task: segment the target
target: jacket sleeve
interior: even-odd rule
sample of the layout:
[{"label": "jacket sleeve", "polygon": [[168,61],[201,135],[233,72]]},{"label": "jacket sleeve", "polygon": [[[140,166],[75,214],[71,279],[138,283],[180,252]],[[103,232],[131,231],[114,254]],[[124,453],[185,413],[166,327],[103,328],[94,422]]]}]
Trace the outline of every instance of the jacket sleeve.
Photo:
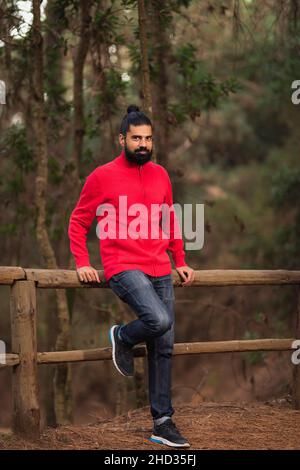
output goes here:
[{"label": "jacket sleeve", "polygon": [[88,233],[95,217],[98,205],[101,204],[101,192],[98,178],[94,170],[87,178],[83,187],[78,201],[70,217],[68,230],[68,234],[70,242],[70,249],[75,259],[76,268],[84,266],[90,266],[90,260],[86,242]]},{"label": "jacket sleeve", "polygon": [[187,266],[185,259],[184,243],[183,242],[179,222],[175,211],[173,207],[173,195],[171,182],[167,171],[167,191],[165,199],[165,203],[169,206],[172,211],[170,209],[170,230],[169,245],[167,249],[172,255],[174,261],[175,267]]}]

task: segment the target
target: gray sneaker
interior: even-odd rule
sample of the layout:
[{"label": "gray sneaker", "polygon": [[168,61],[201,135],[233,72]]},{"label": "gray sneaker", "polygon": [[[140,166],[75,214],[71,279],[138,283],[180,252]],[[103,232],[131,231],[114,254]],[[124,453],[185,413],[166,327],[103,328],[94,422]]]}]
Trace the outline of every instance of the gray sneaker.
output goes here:
[{"label": "gray sneaker", "polygon": [[132,348],[119,339],[118,332],[121,325],[114,325],[110,330],[109,337],[110,335],[110,341],[112,345],[112,358],[115,366],[118,371],[124,376],[134,376],[134,367],[133,352]]}]

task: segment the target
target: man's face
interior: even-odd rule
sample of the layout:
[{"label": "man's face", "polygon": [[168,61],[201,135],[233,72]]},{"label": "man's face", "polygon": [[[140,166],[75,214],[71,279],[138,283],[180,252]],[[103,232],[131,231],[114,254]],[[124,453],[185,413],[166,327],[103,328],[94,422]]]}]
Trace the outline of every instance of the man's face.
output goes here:
[{"label": "man's face", "polygon": [[124,149],[126,156],[129,160],[137,163],[138,164],[143,164],[147,162],[151,159],[152,153],[153,144],[152,137],[152,127],[148,125],[144,125],[136,126],[130,125],[129,129],[125,137],[120,133],[119,139],[120,143]]}]

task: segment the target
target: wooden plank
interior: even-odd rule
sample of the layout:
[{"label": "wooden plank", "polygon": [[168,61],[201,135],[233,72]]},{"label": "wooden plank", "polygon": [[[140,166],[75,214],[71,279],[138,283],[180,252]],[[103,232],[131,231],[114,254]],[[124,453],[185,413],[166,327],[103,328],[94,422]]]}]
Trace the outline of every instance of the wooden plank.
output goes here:
[{"label": "wooden plank", "polygon": [[36,290],[34,281],[16,281],[11,288],[11,321],[12,349],[13,353],[19,355],[19,365],[13,367],[12,382],[13,418],[13,431],[23,436],[36,438],[40,436],[40,412],[38,390],[37,362],[36,321]]},{"label": "wooden plank", "polygon": [[[273,285],[300,284],[300,271],[273,270],[198,270],[195,273],[195,282],[189,287],[210,286],[253,285]],[[108,287],[102,270],[98,271],[101,280],[101,284],[95,283],[85,283],[79,281],[76,271],[66,270],[30,269],[25,269],[26,276],[28,280],[34,280],[39,288],[87,288],[102,288]],[[181,282],[179,276],[176,270],[172,270],[174,287],[181,287]]]},{"label": "wooden plank", "polygon": [[261,351],[278,351],[291,350],[293,339],[257,339],[255,340],[240,340],[218,341],[207,342],[189,343],[183,343],[175,345],[175,355],[189,354],[210,353],[240,352]]},{"label": "wooden plank", "polygon": [[38,364],[51,364],[65,362],[80,362],[84,361],[107,360],[111,360],[111,348],[109,347],[107,348],[84,350],[63,351],[47,352],[39,352],[37,355],[37,360]]},{"label": "wooden plank", "polygon": [[20,267],[0,266],[0,285],[11,285],[16,280],[26,279],[26,275],[24,269]]},{"label": "wooden plank", "polygon": [[19,364],[19,356],[20,355],[16,354],[7,353],[5,356],[5,362],[3,365],[1,362],[0,367],[0,368],[9,367],[15,366]]},{"label": "wooden plank", "polygon": [[37,287],[42,288],[99,288],[108,287],[105,279],[103,270],[98,272],[102,283],[99,284],[95,282],[85,283],[79,281],[76,271],[69,270],[43,269],[25,269],[26,278],[32,280],[36,282]]},{"label": "wooden plank", "polygon": [[[195,280],[191,287],[204,286],[219,286],[242,285],[271,285],[294,284],[299,284],[300,276],[300,271],[274,270],[202,270],[197,270],[195,273]],[[178,275],[176,271],[174,274],[174,280],[177,281]],[[174,283],[178,286],[178,281]]]},{"label": "wooden plank", "polygon": [[[222,341],[183,343],[174,344],[173,355],[185,355],[207,353],[243,352],[252,351],[280,351],[291,350],[293,339],[259,339],[255,340],[242,340]],[[37,354],[37,360],[38,364],[45,364],[67,362],[75,362],[90,361],[107,360],[111,360],[111,347],[87,350],[62,351],[50,352],[41,352]],[[146,355],[146,346],[138,346],[134,348],[134,357],[141,357]]]}]

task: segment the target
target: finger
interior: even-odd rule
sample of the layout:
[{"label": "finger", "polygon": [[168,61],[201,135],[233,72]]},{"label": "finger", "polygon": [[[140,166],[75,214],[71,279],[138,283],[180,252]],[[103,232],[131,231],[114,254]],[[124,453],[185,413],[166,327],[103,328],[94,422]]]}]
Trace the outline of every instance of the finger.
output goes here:
[{"label": "finger", "polygon": [[96,278],[99,284],[101,282],[100,279],[99,275],[97,270],[95,271],[96,277]]},{"label": "finger", "polygon": [[94,276],[95,282],[100,282],[99,278],[98,273],[95,269],[94,272]]},{"label": "finger", "polygon": [[87,272],[87,277],[89,282],[93,281],[93,277],[91,272]]}]

